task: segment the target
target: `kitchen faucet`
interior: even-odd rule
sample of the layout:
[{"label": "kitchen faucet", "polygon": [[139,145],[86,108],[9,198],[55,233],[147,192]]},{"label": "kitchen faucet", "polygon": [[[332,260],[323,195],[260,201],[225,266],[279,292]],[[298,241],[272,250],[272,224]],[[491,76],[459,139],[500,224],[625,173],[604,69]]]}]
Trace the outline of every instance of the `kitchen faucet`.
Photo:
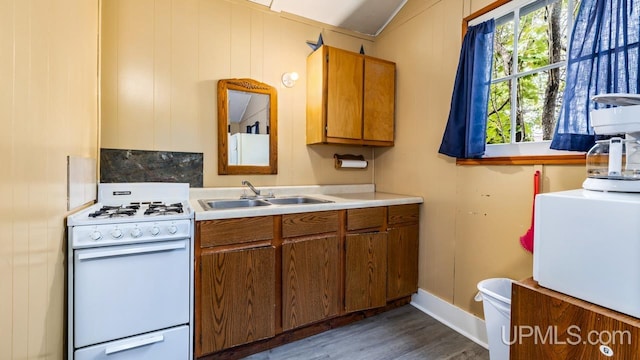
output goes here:
[{"label": "kitchen faucet", "polygon": [[245,180],[243,180],[242,183],[242,185],[245,185],[249,187],[254,193],[256,197],[260,196],[260,190],[257,190],[249,181]]},{"label": "kitchen faucet", "polygon": [[261,191],[256,189],[249,181],[243,179],[242,184],[248,186],[255,195],[251,196],[246,194],[243,190],[243,194],[241,196],[242,199],[259,199],[270,198],[274,198],[275,196],[272,191],[269,192],[265,195],[261,195]]}]

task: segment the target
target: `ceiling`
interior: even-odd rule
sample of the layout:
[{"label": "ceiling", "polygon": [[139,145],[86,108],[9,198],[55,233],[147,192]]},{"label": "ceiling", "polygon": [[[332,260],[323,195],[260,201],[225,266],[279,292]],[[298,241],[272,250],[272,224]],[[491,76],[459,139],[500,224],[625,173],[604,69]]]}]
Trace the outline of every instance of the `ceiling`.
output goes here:
[{"label": "ceiling", "polygon": [[334,26],[373,36],[378,35],[404,5],[408,0],[247,0],[268,7],[274,12],[285,12]]}]

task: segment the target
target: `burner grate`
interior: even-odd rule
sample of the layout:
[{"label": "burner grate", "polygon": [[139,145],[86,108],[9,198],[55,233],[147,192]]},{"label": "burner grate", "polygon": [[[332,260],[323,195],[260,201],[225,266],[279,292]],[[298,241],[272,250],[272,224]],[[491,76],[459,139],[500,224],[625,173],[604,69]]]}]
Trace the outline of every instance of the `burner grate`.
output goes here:
[{"label": "burner grate", "polygon": [[145,210],[144,215],[150,216],[167,215],[172,215],[179,214],[183,213],[183,205],[180,203],[175,203],[167,205],[163,203],[151,203],[147,209]]},{"label": "burner grate", "polygon": [[92,218],[108,218],[127,217],[135,215],[140,206],[135,204],[131,204],[126,206],[103,206],[98,210],[94,212],[89,213],[88,216]]}]

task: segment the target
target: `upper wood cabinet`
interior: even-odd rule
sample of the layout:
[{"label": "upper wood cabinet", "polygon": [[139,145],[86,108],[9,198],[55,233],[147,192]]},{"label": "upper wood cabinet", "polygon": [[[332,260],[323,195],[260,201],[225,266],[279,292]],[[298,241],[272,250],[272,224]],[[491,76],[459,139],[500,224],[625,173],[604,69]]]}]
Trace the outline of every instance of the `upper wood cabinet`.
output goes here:
[{"label": "upper wood cabinet", "polygon": [[395,63],[331,47],[324,45],[309,56],[307,62],[307,144],[327,143],[382,146],[393,146],[394,134],[395,88]]}]

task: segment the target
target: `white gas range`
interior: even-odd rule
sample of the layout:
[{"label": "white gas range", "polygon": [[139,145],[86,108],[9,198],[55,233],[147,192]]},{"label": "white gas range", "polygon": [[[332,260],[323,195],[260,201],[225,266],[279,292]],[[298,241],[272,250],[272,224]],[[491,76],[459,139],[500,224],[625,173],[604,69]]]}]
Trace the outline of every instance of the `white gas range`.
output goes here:
[{"label": "white gas range", "polygon": [[189,185],[177,183],[100,183],[98,187],[98,203],[68,217],[68,358],[77,360],[92,359],[192,359],[193,327],[193,211],[189,205]]}]

